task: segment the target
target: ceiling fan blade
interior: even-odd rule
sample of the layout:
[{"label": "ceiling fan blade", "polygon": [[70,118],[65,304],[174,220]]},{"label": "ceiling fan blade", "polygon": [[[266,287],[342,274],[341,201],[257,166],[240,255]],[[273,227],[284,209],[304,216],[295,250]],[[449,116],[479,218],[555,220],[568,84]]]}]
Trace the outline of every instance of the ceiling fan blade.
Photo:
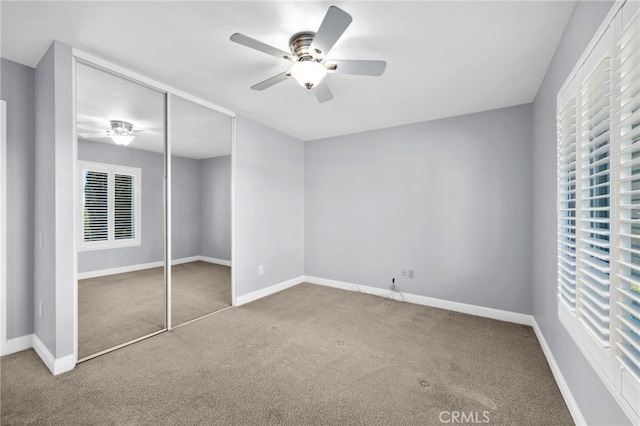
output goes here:
[{"label": "ceiling fan blade", "polygon": [[332,99],[333,97],[332,93],[326,80],[325,79],[312,89],[317,99],[321,104]]},{"label": "ceiling fan blade", "polygon": [[262,52],[278,58],[293,62],[298,58],[294,55],[254,39],[245,35],[238,33],[236,33],[230,36],[230,40],[237,43]]},{"label": "ceiling fan blade", "polygon": [[78,136],[82,138],[87,138],[108,137],[110,136],[104,133],[78,133]]},{"label": "ceiling fan blade", "polygon": [[352,21],[352,16],[336,6],[330,6],[318,30],[310,47],[310,52],[317,58],[325,58],[327,54],[341,36]]},{"label": "ceiling fan blade", "polygon": [[78,121],[77,124],[78,127],[90,127],[96,129],[102,130],[109,129],[109,127],[107,124],[106,126],[102,124],[97,124],[89,122],[82,122]]},{"label": "ceiling fan blade", "polygon": [[270,78],[255,85],[250,87],[255,90],[263,90],[272,86],[285,80],[290,76],[289,71],[286,71],[282,73]]},{"label": "ceiling fan blade", "polygon": [[384,72],[386,68],[386,61],[370,60],[329,60],[324,63],[329,73],[357,75],[376,76],[381,76]]}]

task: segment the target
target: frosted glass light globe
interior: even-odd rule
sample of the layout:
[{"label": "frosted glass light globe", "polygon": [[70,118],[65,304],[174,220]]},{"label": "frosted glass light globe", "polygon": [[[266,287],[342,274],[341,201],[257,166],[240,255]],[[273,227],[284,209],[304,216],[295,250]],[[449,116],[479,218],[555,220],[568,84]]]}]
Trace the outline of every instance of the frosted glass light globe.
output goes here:
[{"label": "frosted glass light globe", "polygon": [[302,61],[294,63],[290,70],[291,75],[297,80],[300,85],[309,89],[317,85],[327,75],[327,70],[325,66],[318,62],[312,61]]}]

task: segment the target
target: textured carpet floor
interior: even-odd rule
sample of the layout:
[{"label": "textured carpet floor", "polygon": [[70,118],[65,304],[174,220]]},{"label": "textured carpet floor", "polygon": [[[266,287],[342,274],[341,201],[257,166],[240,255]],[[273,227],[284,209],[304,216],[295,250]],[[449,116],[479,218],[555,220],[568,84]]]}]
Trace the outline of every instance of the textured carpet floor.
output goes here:
[{"label": "textured carpet floor", "polygon": [[199,261],[172,266],[172,322],[174,326],[219,310],[231,305],[231,267]]},{"label": "textured carpet floor", "polygon": [[[164,268],[153,268],[145,270],[79,280],[78,302],[79,316],[79,357],[81,358],[165,328],[165,303]],[[229,267],[198,261],[172,266],[172,302],[173,306],[172,319],[174,326],[231,305],[231,280]]]},{"label": "textured carpet floor", "polygon": [[532,329],[529,327],[388,300],[378,297],[306,284],[300,285],[241,307],[231,309],[78,365],[74,370],[54,378],[31,350],[2,358],[1,424],[232,424],[243,425],[286,424],[437,425],[450,419],[450,412],[476,413],[476,419],[492,425],[565,425],[573,423]]}]

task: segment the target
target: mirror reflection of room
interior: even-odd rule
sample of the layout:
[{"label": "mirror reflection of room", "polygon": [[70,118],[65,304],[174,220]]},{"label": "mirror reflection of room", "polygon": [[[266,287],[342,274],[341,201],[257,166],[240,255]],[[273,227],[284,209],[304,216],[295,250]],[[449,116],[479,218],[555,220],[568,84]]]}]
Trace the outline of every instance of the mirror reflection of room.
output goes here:
[{"label": "mirror reflection of room", "polygon": [[110,73],[79,62],[76,66],[77,126],[78,140],[78,249],[78,356],[80,360],[109,349],[161,331],[166,328],[166,302],[164,262],[165,250],[164,199],[165,94]]},{"label": "mirror reflection of room", "polygon": [[171,183],[171,245],[172,261],[171,274],[172,328],[231,306],[231,167],[232,121],[231,117],[181,97],[170,95]]}]

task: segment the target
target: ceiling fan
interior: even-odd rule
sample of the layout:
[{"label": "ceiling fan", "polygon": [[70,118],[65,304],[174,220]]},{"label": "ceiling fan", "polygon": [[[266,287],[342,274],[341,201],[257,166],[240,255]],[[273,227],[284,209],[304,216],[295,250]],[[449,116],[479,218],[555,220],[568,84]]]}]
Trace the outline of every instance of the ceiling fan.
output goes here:
[{"label": "ceiling fan", "polygon": [[[110,137],[118,145],[126,146],[130,144],[135,137],[134,133],[144,132],[143,129],[134,130],[132,124],[126,121],[120,120],[110,120],[110,129],[108,129],[98,133],[78,133],[78,136],[85,138],[93,138]],[[88,125],[92,126],[94,125],[90,124]]]},{"label": "ceiling fan", "polygon": [[326,59],[327,54],[348,27],[352,21],[352,16],[338,7],[330,6],[317,32],[306,31],[296,33],[290,38],[289,43],[291,52],[284,51],[239,33],[231,35],[230,40],[294,64],[286,71],[250,87],[254,90],[264,90],[293,76],[301,86],[313,91],[318,101],[323,102],[329,101],[333,96],[325,78],[329,73],[371,76],[379,76],[383,74],[386,67],[386,62],[377,60],[332,60]]}]

